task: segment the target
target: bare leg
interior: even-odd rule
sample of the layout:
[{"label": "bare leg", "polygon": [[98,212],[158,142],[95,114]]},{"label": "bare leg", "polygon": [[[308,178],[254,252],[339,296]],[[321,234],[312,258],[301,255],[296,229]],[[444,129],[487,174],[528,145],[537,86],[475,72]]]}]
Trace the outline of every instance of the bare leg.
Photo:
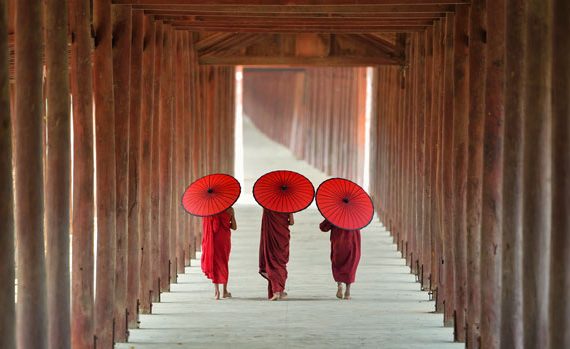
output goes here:
[{"label": "bare leg", "polygon": [[342,284],[341,282],[337,282],[337,290],[336,297],[340,299],[344,298],[343,297],[343,291]]},{"label": "bare leg", "polygon": [[215,300],[219,300],[220,298],[219,284],[214,284],[215,294]]},{"label": "bare leg", "polygon": [[346,283],[346,290],[344,295],[344,299],[346,300],[350,300],[351,298],[350,292],[350,288],[351,284],[350,283]]},{"label": "bare leg", "polygon": [[225,284],[223,284],[223,298],[231,298],[232,296],[230,292],[228,292],[227,287],[227,283]]}]

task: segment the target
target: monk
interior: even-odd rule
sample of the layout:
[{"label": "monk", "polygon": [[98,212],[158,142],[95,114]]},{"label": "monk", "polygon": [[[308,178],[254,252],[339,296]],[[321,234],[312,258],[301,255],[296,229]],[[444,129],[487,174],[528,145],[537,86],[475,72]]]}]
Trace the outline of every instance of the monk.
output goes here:
[{"label": "monk", "polygon": [[[345,230],[332,225],[326,218],[320,225],[320,230],[324,232],[330,231],[331,252],[330,256],[331,260],[333,277],[337,284],[337,290],[336,297],[340,299],[351,300],[350,287],[355,280],[355,276],[361,254],[361,236],[359,230]],[[343,282],[347,286],[343,296]]]},{"label": "monk", "polygon": [[233,208],[231,207],[226,210],[213,216],[203,217],[203,232],[202,245],[201,266],[202,270],[208,279],[211,279],[214,285],[215,297],[216,301],[220,299],[220,294],[219,285],[223,284],[223,298],[231,298],[231,294],[227,288],[229,272],[228,265],[231,246],[231,234],[230,229],[237,230],[237,225]]},{"label": "monk", "polygon": [[287,277],[287,271],[286,266],[289,259],[289,249],[290,233],[289,226],[294,225],[294,218],[292,213],[280,213],[264,209],[262,218],[260,247],[259,258],[259,272],[268,282],[268,299],[271,301],[286,299],[285,285]]}]

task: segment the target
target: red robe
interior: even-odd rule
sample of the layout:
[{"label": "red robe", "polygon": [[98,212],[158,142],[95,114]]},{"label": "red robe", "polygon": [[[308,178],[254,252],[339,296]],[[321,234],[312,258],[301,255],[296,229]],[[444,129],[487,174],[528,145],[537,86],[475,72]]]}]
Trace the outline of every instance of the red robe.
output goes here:
[{"label": "red robe", "polygon": [[279,213],[264,209],[262,218],[261,229],[261,235],[259,255],[259,273],[268,280],[268,298],[272,298],[274,292],[284,292],[287,276],[287,271],[286,266],[289,259],[289,243],[290,239],[289,222],[289,213]]},{"label": "red robe", "polygon": [[359,230],[346,230],[333,226],[329,221],[325,220],[320,225],[320,230],[325,232],[330,230],[331,252],[330,256],[331,260],[333,277],[336,282],[341,282],[350,284],[355,281],[355,276],[361,254],[361,236]]},{"label": "red robe", "polygon": [[213,216],[203,217],[203,233],[202,244],[201,267],[207,278],[211,279],[214,284],[227,284],[229,272],[228,267],[229,258],[231,247],[231,234],[230,230],[231,222],[231,215],[225,212]]}]

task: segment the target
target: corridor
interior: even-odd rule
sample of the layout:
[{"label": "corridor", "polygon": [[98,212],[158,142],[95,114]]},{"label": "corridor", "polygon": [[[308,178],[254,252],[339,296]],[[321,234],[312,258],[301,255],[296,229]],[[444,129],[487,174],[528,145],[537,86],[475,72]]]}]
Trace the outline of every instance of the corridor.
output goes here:
[{"label": "corridor", "polygon": [[[212,283],[201,273],[199,261],[194,260],[178,278],[178,284],[171,284],[171,291],[161,294],[161,303],[153,303],[153,315],[141,315],[140,329],[130,330],[129,343],[117,344],[116,348],[323,348],[460,348],[462,344],[453,342],[452,328],[442,327],[442,314],[433,314],[434,302],[428,300],[427,292],[423,292],[396,249],[388,232],[377,219],[362,232],[363,253],[352,295],[352,301],[342,301],[335,298],[336,289],[330,269],[328,233],[317,231],[322,218],[314,206],[296,215],[296,222],[291,231],[291,250],[287,288],[290,300],[279,302],[266,302],[266,281],[257,274],[261,207],[245,199],[235,207],[239,230],[233,232],[229,287],[234,299],[214,301]],[[257,130],[249,120],[244,119],[244,133],[245,183],[241,198],[247,198],[255,179],[266,171],[279,168],[293,169],[307,175],[316,186],[327,177],[304,162],[295,159],[287,149],[271,141]]]}]

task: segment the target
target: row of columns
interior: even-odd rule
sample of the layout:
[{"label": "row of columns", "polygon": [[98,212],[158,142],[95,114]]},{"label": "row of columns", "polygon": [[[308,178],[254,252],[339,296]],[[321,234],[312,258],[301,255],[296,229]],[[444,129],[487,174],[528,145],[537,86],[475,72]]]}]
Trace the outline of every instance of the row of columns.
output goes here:
[{"label": "row of columns", "polygon": [[[128,340],[128,329],[138,327],[137,314],[152,312],[152,306],[185,269],[201,243],[200,222],[186,214],[180,204],[181,195],[192,180],[211,172],[233,173],[234,101],[234,69],[230,67],[199,66],[194,46],[198,34],[178,30],[126,5],[112,5],[110,0],[92,2],[88,0],[50,1],[28,0],[10,2],[3,0],[0,4],[0,192],[0,242],[3,248],[0,266],[0,279],[4,283],[0,300],[0,348],[111,348],[114,343]],[[8,14],[15,12],[15,74],[11,77],[9,63]]]},{"label": "row of columns", "polygon": [[570,214],[569,157],[570,115],[568,87],[570,80],[570,49],[562,33],[568,33],[570,8],[566,1],[496,1],[474,0],[471,5],[461,6],[424,32],[398,36],[396,40],[406,53],[407,65],[403,67],[380,67],[377,71],[376,117],[372,126],[371,191],[380,219],[387,225],[417,279],[436,299],[436,311],[443,313],[445,325],[454,326],[456,340],[465,341],[468,348],[561,348],[570,346],[570,309],[568,296],[570,237],[568,218]]},{"label": "row of columns", "polygon": [[297,157],[301,158],[327,174],[347,178],[362,183],[363,177],[365,131],[366,82],[367,76],[367,68],[330,67],[322,68],[285,69],[244,69],[244,111],[261,130],[275,140],[290,148]]}]

